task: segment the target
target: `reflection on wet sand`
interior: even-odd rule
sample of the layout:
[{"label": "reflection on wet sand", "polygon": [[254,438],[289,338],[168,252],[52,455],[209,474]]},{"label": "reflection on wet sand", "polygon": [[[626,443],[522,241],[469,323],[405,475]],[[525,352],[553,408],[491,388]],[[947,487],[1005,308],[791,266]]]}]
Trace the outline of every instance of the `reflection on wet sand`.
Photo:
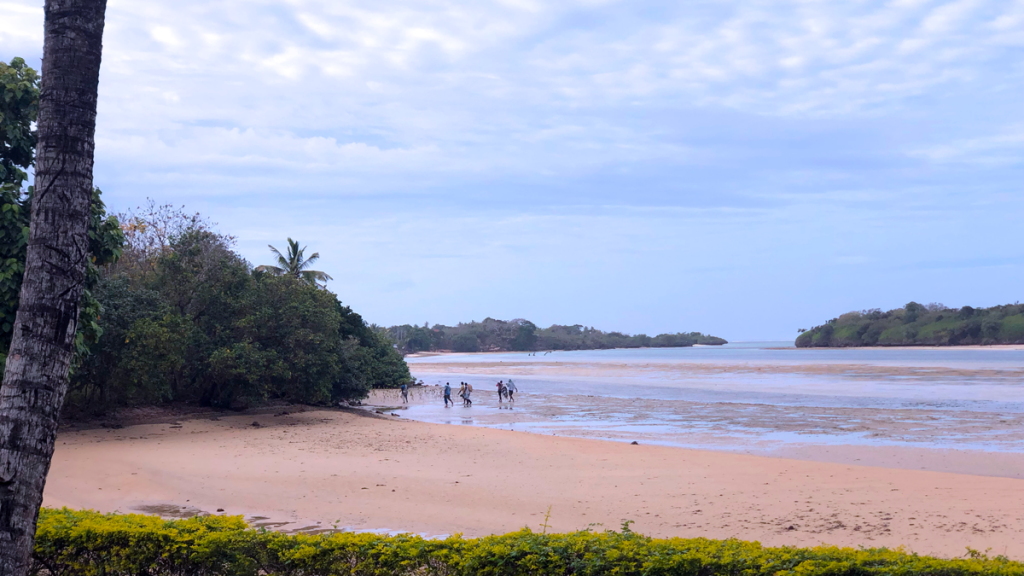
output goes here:
[{"label": "reflection on wet sand", "polygon": [[[879,459],[879,451],[870,456],[865,449],[887,447],[886,465],[909,466],[891,455],[916,451],[957,453],[920,462],[920,454],[914,453],[913,468],[1024,477],[1024,398],[1024,366],[1015,365],[1018,352],[971,353],[969,363],[953,355],[876,351],[847,354],[843,363],[793,363],[793,352],[759,350],[702,360],[687,359],[683,351],[674,358],[629,357],[633,351],[590,352],[559,361],[504,354],[499,362],[486,356],[423,358],[411,365],[414,375],[429,385],[467,381],[483,392],[472,409],[443,409],[437,387],[426,386],[402,416],[432,422],[462,424],[554,434],[848,462]],[[488,393],[498,379],[514,378],[522,390],[512,411]],[[388,392],[377,392],[370,400],[381,405],[393,404]],[[987,463],[979,472],[979,456],[996,454]]]}]

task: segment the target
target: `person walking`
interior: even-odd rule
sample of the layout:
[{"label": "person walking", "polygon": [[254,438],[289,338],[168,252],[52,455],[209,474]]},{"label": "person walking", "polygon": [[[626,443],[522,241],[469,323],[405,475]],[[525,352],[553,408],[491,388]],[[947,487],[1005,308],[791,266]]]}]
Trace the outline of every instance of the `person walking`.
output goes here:
[{"label": "person walking", "polygon": [[503,403],[503,399],[505,388],[505,384],[500,380],[496,385],[498,394],[499,404]]},{"label": "person walking", "polygon": [[510,403],[514,402],[514,394],[517,390],[517,389],[513,381],[510,379],[508,383],[506,383],[505,387],[507,394],[508,399]]},{"label": "person walking", "polygon": [[464,400],[466,406],[471,407],[472,405],[471,394],[472,390],[472,386],[467,382],[465,385]]},{"label": "person walking", "polygon": [[450,383],[446,382],[443,391],[443,395],[445,407],[449,407],[449,402],[454,406],[454,402],[451,399],[451,390]]},{"label": "person walking", "polygon": [[400,388],[401,390],[401,395],[403,399],[403,403],[408,403],[408,388],[407,384],[403,383]]}]

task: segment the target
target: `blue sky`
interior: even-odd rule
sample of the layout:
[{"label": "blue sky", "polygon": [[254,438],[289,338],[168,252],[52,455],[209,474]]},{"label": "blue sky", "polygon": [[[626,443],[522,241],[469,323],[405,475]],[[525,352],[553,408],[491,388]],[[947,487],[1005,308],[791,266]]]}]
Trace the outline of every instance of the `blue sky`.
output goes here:
[{"label": "blue sky", "polygon": [[[98,120],[96,181],[115,212],[152,198],[198,210],[238,237],[238,247],[255,265],[269,260],[266,246],[294,236],[322,254],[322,268],[336,278],[329,286],[372,323],[453,323],[484,317],[529,318],[541,324],[579,323],[628,332],[704,331],[735,340],[786,338],[850,309],[897,307],[910,300],[981,306],[1018,301],[1024,285],[1024,0],[971,0],[670,2],[620,1],[273,1],[109,0]],[[0,0],[0,58],[21,55],[38,65],[42,41],[41,1]]]}]

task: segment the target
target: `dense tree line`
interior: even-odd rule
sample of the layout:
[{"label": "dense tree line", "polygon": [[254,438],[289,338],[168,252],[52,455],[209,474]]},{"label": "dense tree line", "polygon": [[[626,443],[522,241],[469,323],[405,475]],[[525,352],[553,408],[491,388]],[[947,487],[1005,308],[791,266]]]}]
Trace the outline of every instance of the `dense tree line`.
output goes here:
[{"label": "dense tree line", "polygon": [[884,312],[878,309],[847,313],[820,326],[801,332],[795,343],[797,347],[832,347],[929,345],[933,346],[958,345],[1024,344],[1024,305],[1017,304],[980,308],[964,307],[957,309],[937,304],[922,305],[911,301],[904,307]]},{"label": "dense tree line", "polygon": [[726,344],[726,340],[696,332],[658,335],[653,337],[644,334],[630,335],[617,332],[606,332],[590,327],[579,325],[553,325],[547,328],[539,328],[532,322],[520,319],[505,321],[488,318],[480,322],[460,323],[456,326],[434,325],[415,326],[405,325],[381,329],[406,352],[433,351],[477,352],[482,351],[592,350],[597,349],[656,347],[685,347],[697,344],[712,345]]},{"label": "dense tree line", "polygon": [[[330,277],[308,268],[318,254],[305,258],[297,243],[289,239],[288,257],[276,251],[278,266],[253,267],[233,250],[234,238],[217,232],[200,216],[150,202],[147,207],[117,216],[107,214],[98,189],[93,192],[86,276],[65,413],[99,414],[121,406],[184,402],[223,407],[246,407],[274,399],[320,404],[361,397],[373,386],[392,387],[411,380],[407,365],[386,334],[372,329],[359,316],[318,283]],[[31,128],[39,100],[38,76],[18,58],[7,64],[0,62],[0,254],[0,366],[6,363],[25,265],[30,209],[35,190],[24,186],[35,143]]]},{"label": "dense tree line", "polygon": [[[300,277],[257,271],[232,249],[233,238],[214,231],[203,219],[165,206],[155,206],[118,218],[104,216],[98,194],[94,203],[97,238],[122,243],[107,249],[95,270],[83,306],[79,352],[75,361],[65,411],[101,413],[115,407],[180,402],[235,408],[257,405],[273,398],[318,405],[364,396],[371,387],[394,387],[411,379],[408,368],[386,334],[370,329],[360,316],[339,302],[333,293]],[[27,195],[20,200],[5,197],[3,206],[21,214],[31,197]],[[3,325],[7,327],[17,304],[7,307]]]}]

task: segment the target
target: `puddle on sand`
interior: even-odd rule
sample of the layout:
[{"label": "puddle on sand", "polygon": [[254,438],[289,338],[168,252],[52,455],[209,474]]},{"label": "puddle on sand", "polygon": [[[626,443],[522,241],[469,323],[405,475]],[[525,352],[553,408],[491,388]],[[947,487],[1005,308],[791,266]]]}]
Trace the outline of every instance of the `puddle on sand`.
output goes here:
[{"label": "puddle on sand", "polygon": [[169,504],[154,504],[152,505],[145,505],[137,506],[133,508],[136,511],[148,514],[156,515],[165,518],[172,518],[177,519],[190,518],[198,516],[208,516],[212,514],[195,507]]}]

